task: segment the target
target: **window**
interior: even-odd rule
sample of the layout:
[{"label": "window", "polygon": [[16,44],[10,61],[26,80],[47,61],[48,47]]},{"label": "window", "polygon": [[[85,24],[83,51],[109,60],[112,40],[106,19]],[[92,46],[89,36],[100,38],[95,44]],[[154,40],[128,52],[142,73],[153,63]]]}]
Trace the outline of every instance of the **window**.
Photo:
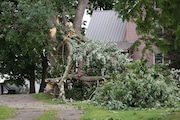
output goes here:
[{"label": "window", "polygon": [[162,52],[157,52],[159,53],[154,53],[154,64],[161,63],[163,64],[164,62],[164,56]]},{"label": "window", "polygon": [[163,39],[164,35],[163,37],[164,33],[164,28],[162,26],[158,25],[156,25],[156,30],[155,31],[157,35],[158,38],[162,40],[163,40]]},{"label": "window", "polygon": [[160,7],[159,3],[155,0],[154,3],[154,8],[155,10],[159,10],[160,8]]}]

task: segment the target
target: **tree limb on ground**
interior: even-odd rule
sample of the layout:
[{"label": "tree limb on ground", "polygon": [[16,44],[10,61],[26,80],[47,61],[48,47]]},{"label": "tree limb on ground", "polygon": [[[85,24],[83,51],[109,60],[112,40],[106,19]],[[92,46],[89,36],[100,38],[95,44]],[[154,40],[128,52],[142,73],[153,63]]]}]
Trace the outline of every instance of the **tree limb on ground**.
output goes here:
[{"label": "tree limb on ground", "polygon": [[60,90],[59,98],[60,96],[63,100],[64,102],[65,100],[65,96],[64,83],[67,79],[68,78],[68,74],[69,74],[72,67],[73,60],[72,59],[73,51],[73,47],[69,39],[66,43],[67,45],[67,47],[69,52],[67,65],[65,69],[65,71],[63,75],[61,80],[60,80],[58,84],[57,84]]},{"label": "tree limb on ground", "polygon": [[[109,75],[101,76],[83,76],[85,75],[80,76],[77,74],[69,74],[67,77],[67,79],[74,80],[79,80],[85,82],[94,82],[102,80],[106,81],[106,80],[110,78],[110,76]],[[44,81],[54,83],[59,83],[62,79],[62,77],[57,77],[59,78],[48,78]]]}]

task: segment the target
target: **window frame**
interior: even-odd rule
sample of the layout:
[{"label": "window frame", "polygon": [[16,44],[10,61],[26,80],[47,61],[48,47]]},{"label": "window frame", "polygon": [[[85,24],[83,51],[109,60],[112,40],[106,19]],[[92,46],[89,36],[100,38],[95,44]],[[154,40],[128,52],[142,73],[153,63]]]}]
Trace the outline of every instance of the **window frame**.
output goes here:
[{"label": "window frame", "polygon": [[154,2],[154,9],[159,11],[160,9],[160,8],[156,0]]},{"label": "window frame", "polygon": [[[153,54],[153,64],[164,64],[164,54],[161,52],[157,52]],[[155,57],[160,57],[160,56],[156,56],[159,54],[161,54],[161,56],[161,58],[157,58]],[[162,59],[160,61],[162,62],[158,62],[158,59]],[[156,59],[157,59],[157,60],[156,61]]]}]

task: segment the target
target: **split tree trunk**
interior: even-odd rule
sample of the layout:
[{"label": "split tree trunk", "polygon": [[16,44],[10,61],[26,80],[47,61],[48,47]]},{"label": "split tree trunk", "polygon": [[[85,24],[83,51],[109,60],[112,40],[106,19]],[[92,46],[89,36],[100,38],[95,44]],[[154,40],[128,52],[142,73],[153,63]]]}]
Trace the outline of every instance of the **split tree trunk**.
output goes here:
[{"label": "split tree trunk", "polygon": [[[63,99],[65,102],[65,96],[64,83],[67,79],[69,74],[72,67],[72,62],[73,46],[71,44],[70,40],[68,40],[66,44],[69,52],[68,57],[68,62],[64,73],[61,80],[60,79],[60,83],[58,84],[60,91],[59,97]],[[84,14],[85,9],[89,1],[90,0],[78,0],[78,5],[77,10],[76,12],[73,26],[77,35],[80,36],[80,32],[82,23],[82,19]]]},{"label": "split tree trunk", "polygon": [[[65,100],[65,96],[64,83],[68,77],[69,74],[72,67],[72,62],[73,46],[71,44],[70,40],[67,40],[66,43],[67,48],[69,52],[67,62],[68,60],[67,65],[65,71],[62,77],[62,78],[58,84],[58,86],[60,90],[60,92],[59,97],[63,99],[64,100]],[[84,13],[84,12],[89,1],[90,0],[78,0],[78,5],[77,10],[76,12],[73,26],[77,35],[80,37],[81,33],[80,31],[81,31],[82,20]],[[56,26],[52,20],[50,20],[50,25],[52,28],[50,31],[50,35],[52,43],[55,41],[56,41]],[[52,60],[52,65],[53,63],[54,62],[56,61],[53,61],[53,58]],[[64,28],[65,30],[67,29],[65,28]],[[65,31],[64,31],[65,33],[67,32]],[[52,45],[53,47],[55,46],[53,45]],[[66,21],[65,19],[64,21]]]},{"label": "split tree trunk", "polygon": [[[50,39],[49,43],[52,45],[52,49],[57,52],[56,45],[57,38],[56,40],[57,28],[55,28],[61,24],[59,24],[59,20],[58,16],[51,16],[48,21],[49,26],[51,29],[50,28],[50,32],[49,36],[50,34]],[[50,62],[51,66],[54,66],[57,61],[52,52],[50,54]]]}]

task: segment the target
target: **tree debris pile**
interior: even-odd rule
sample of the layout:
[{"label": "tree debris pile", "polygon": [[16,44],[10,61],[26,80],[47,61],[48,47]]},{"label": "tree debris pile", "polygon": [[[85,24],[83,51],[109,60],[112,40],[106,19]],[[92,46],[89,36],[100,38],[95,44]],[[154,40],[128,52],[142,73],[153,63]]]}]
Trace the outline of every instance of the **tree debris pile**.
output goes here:
[{"label": "tree debris pile", "polygon": [[[59,97],[60,97],[64,96],[63,99],[65,99],[65,93],[64,88],[66,82],[67,84],[67,80],[78,80],[82,81],[82,83],[87,85],[94,82],[98,83],[101,81],[105,81],[110,78],[110,74],[115,73],[121,73],[125,68],[125,64],[129,63],[131,61],[128,57],[128,54],[123,54],[122,50],[118,49],[116,45],[108,43],[95,42],[90,40],[85,39],[76,35],[72,26],[68,26],[68,30],[67,35],[63,35],[64,33],[62,34],[63,38],[63,44],[61,48],[62,49],[54,49],[52,50],[57,50],[52,53],[52,58],[56,62],[52,64],[55,66],[52,66],[50,71],[56,71],[57,73],[54,77],[46,79],[46,82],[51,83],[58,85],[59,93]],[[61,75],[60,77],[55,77],[58,76]]]}]

